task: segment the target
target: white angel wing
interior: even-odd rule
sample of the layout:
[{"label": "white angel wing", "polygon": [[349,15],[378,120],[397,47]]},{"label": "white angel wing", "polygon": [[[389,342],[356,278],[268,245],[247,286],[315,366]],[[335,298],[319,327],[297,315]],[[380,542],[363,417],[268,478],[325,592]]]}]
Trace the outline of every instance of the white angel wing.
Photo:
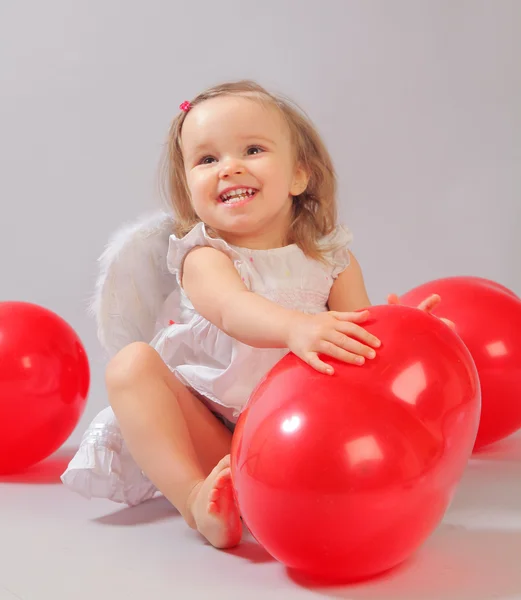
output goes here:
[{"label": "white angel wing", "polygon": [[178,286],[174,275],[167,270],[168,239],[172,232],[173,217],[163,212],[158,212],[141,218],[135,223],[124,225],[112,235],[100,259],[100,270],[93,299],[90,308],[97,321],[98,338],[106,351],[112,356],[129,343],[136,341],[150,342],[154,335],[157,322],[166,299]]}]

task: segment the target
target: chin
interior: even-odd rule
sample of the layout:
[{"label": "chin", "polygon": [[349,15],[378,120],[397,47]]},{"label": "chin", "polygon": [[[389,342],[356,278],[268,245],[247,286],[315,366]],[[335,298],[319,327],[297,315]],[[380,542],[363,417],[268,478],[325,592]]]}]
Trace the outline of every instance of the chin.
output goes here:
[{"label": "chin", "polygon": [[246,235],[250,235],[258,232],[261,227],[258,221],[254,221],[251,217],[241,219],[239,218],[234,219],[233,222],[221,223],[216,223],[206,222],[209,227],[224,234],[227,233],[241,236]]}]

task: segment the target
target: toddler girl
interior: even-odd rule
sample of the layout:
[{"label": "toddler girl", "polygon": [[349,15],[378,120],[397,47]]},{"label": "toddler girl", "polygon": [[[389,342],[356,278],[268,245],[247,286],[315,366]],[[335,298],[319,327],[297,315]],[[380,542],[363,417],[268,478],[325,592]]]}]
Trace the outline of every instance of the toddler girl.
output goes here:
[{"label": "toddler girl", "polygon": [[[167,303],[170,319],[150,343],[136,342],[126,346],[111,360],[106,372],[107,393],[126,446],[138,471],[178,509],[190,527],[195,528],[217,548],[231,547],[241,541],[242,525],[232,492],[229,453],[234,424],[257,384],[289,350],[326,377],[335,374],[327,356],[360,366],[372,359],[381,342],[363,328],[369,312],[361,310],[370,305],[360,266],[350,251],[351,233],[337,222],[335,174],[330,157],[314,126],[295,106],[250,81],[219,85],[182,104],[170,130],[167,161],[168,186],[175,218],[166,261],[179,286]],[[129,489],[138,481],[122,469],[106,488],[116,485]],[[419,307],[430,311],[440,298],[432,296]],[[75,479],[64,474],[65,484]]]}]

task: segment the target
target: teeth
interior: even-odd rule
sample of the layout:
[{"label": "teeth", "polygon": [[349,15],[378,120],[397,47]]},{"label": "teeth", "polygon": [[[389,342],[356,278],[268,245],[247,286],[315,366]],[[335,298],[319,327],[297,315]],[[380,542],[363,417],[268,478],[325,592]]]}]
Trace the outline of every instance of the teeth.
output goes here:
[{"label": "teeth", "polygon": [[236,202],[248,197],[254,195],[256,191],[252,188],[238,188],[220,196],[223,202],[230,203]]}]

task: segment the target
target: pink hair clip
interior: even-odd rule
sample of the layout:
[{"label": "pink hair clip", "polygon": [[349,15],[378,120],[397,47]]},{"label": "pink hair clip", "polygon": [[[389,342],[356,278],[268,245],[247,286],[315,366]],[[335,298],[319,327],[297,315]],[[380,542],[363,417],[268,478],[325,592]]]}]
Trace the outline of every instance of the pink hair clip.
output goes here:
[{"label": "pink hair clip", "polygon": [[181,103],[179,107],[183,112],[188,112],[192,107],[190,102],[189,101],[185,101]]}]

